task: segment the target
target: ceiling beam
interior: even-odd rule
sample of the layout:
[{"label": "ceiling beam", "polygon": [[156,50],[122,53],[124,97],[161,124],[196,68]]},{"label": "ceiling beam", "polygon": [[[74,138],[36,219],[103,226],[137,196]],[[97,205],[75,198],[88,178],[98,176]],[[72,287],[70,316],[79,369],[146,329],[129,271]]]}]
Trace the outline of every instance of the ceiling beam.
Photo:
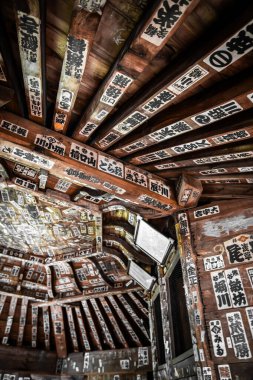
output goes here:
[{"label": "ceiling beam", "polygon": [[[92,146],[104,151],[121,139],[125,142],[126,140],[125,136],[144,123],[146,130],[147,121],[153,116],[165,108],[182,101],[187,97],[191,96],[213,79],[223,78],[223,74],[230,76],[234,74],[233,68],[238,69],[236,62],[239,58],[244,68],[250,66],[243,57],[251,51],[250,43],[244,50],[237,51],[235,46],[232,46],[234,39],[238,38],[239,33],[244,31],[250,35],[249,25],[250,25],[253,4],[248,4],[246,8],[243,3],[240,14],[240,18],[237,17],[238,11],[237,4],[235,8],[227,12],[223,12],[223,16],[215,23],[196,41],[184,51],[180,54],[154,79],[154,78],[144,87],[132,97],[130,101],[123,106],[107,123],[105,123],[92,140]],[[220,50],[225,50],[226,54],[227,60],[220,60],[218,56]],[[235,22],[231,23],[232,18]]]},{"label": "ceiling beam", "polygon": [[[102,190],[106,190],[111,193],[128,201],[137,203],[142,206],[154,209],[166,214],[170,214],[178,208],[171,189],[165,182],[158,177],[142,171],[134,166],[127,165],[106,154],[84,145],[53,131],[49,131],[43,127],[4,111],[0,111],[0,156],[12,161],[27,164],[34,168],[42,168],[48,170],[51,174],[84,186],[91,186]],[[158,182],[162,191],[158,191],[152,184]],[[43,151],[43,154],[35,152],[35,149]],[[15,124],[13,131],[9,128]],[[136,176],[132,175],[136,172]]]}]

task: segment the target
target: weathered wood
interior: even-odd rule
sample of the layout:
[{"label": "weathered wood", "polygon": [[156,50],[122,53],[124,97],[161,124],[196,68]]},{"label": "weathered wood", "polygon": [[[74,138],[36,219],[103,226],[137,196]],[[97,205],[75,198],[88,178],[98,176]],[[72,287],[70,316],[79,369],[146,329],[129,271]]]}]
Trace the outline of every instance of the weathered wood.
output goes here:
[{"label": "weathered wood", "polygon": [[97,319],[100,326],[100,330],[102,334],[104,344],[108,345],[111,349],[115,349],[115,345],[111,334],[106,323],[104,318],[101,312],[95,299],[91,299],[90,301],[95,313]]},{"label": "weathered wood", "polygon": [[62,309],[62,307],[57,304],[53,305],[50,305],[51,314],[52,318],[52,322],[54,331],[54,336],[56,348],[57,355],[59,358],[63,358],[67,356],[67,351],[66,340],[64,324]]},{"label": "weathered wood", "polygon": [[203,190],[203,188],[200,180],[183,174],[180,178],[178,182],[176,190],[177,192],[177,197],[178,203],[180,206],[187,207],[193,207],[197,206],[200,197]]},{"label": "weathered wood", "polygon": [[[24,162],[35,168],[43,168],[51,171],[50,173],[60,178],[84,185],[95,187],[102,190],[106,188],[108,192],[118,195],[124,194],[123,198],[131,199],[136,201],[140,204],[160,211],[166,214],[175,210],[176,206],[171,189],[162,180],[161,185],[167,189],[165,194],[161,195],[155,191],[150,190],[151,184],[148,189],[146,184],[143,194],[143,185],[138,184],[141,178],[137,179],[137,181],[130,176],[130,180],[127,180],[127,174],[132,171],[136,171],[134,167],[125,168],[123,163],[116,161],[104,153],[102,157],[98,152],[83,145],[77,144],[72,140],[53,131],[48,135],[47,130],[29,121],[29,131],[25,128],[27,137],[17,137],[17,133],[7,132],[2,127],[0,133],[0,137],[12,142],[1,142],[1,149],[0,155],[8,159],[20,162]],[[27,121],[18,117],[14,117],[10,114],[1,112],[0,121],[7,120],[12,123],[22,126],[27,126]],[[46,151],[46,156],[41,154],[30,154],[36,145],[44,147]],[[147,175],[136,169],[140,174],[145,184],[145,177],[147,185]],[[12,150],[21,149],[21,146],[25,147],[16,157]],[[48,143],[46,136],[55,141],[54,145]],[[155,181],[160,181],[157,177],[150,176]],[[13,142],[18,142],[19,147]],[[66,164],[71,166],[66,168]],[[72,178],[78,178],[78,181]]]},{"label": "weathered wood", "polygon": [[8,315],[6,322],[6,324],[3,337],[2,340],[2,344],[7,345],[8,343],[10,333],[12,328],[14,316],[16,310],[17,300],[19,300],[15,297],[12,297],[10,303]]},{"label": "weathered wood", "polygon": [[49,309],[48,307],[44,307],[42,308],[43,318],[43,326],[44,338],[44,342],[46,350],[50,350],[50,322]]},{"label": "weathered wood", "polygon": [[82,300],[81,303],[82,303],[82,307],[86,316],[88,323],[92,341],[96,348],[96,349],[101,350],[102,350],[102,347],[100,339],[95,325],[90,312],[88,304],[86,300]]},{"label": "weathered wood", "polygon": [[79,351],[78,344],[77,336],[76,332],[75,325],[73,317],[72,308],[68,306],[64,308],[66,309],[68,324],[71,338],[73,350],[74,352],[78,352]]},{"label": "weathered wood", "polygon": [[91,349],[89,341],[87,335],[86,330],[83,319],[81,313],[80,307],[75,306],[75,312],[77,317],[77,321],[79,326],[79,329],[82,340],[82,346],[85,351],[90,351]]}]

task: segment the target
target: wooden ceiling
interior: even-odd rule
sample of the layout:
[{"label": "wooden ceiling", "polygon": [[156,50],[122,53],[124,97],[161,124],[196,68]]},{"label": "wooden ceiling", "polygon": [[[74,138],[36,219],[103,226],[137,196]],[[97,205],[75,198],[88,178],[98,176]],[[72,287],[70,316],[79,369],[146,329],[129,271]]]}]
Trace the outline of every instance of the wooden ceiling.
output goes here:
[{"label": "wooden ceiling", "polygon": [[[0,10],[0,81],[1,235],[1,319],[2,343],[22,344],[49,349],[55,346],[60,357],[67,353],[66,337],[62,332],[65,325],[71,326],[71,352],[85,347],[84,320],[89,327],[86,345],[94,349],[132,347],[148,344],[148,336],[135,317],[147,319],[147,306],[140,289],[126,274],[127,259],[132,257],[149,270],[152,262],[133,245],[133,234],[137,213],[149,219],[170,215],[183,208],[178,204],[176,185],[181,175],[186,174],[202,182],[203,190],[199,203],[206,204],[214,199],[252,198],[253,168],[253,85],[252,62],[253,36],[253,2],[231,0],[123,0],[57,0],[53,1],[25,0],[12,1],[2,0]],[[112,328],[125,314],[129,327]],[[103,329],[103,344],[96,339],[96,328]],[[48,325],[54,330],[55,344],[48,334]],[[86,295],[94,297],[86,303]],[[77,339],[75,331],[83,332]],[[57,322],[61,331],[57,334]]]}]

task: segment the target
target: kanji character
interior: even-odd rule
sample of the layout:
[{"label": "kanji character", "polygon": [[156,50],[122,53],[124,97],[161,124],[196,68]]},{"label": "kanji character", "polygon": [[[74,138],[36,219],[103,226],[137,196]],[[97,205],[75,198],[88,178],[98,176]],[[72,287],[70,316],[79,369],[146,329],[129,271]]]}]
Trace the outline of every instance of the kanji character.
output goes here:
[{"label": "kanji character", "polygon": [[245,30],[241,30],[238,35],[230,40],[226,44],[228,51],[232,52],[236,51],[237,54],[243,54],[244,52],[252,47],[253,47],[253,40],[250,36],[246,35],[246,31]]},{"label": "kanji character", "polygon": [[167,1],[163,1],[163,7],[158,10],[157,14],[157,18],[154,18],[153,20],[155,24],[161,25],[161,27],[170,28],[175,24],[182,13],[179,8],[178,4],[173,5],[170,7]]},{"label": "kanji character", "polygon": [[127,88],[131,81],[131,78],[129,78],[123,75],[118,73],[119,74],[116,74],[112,82],[114,84],[122,88]]}]

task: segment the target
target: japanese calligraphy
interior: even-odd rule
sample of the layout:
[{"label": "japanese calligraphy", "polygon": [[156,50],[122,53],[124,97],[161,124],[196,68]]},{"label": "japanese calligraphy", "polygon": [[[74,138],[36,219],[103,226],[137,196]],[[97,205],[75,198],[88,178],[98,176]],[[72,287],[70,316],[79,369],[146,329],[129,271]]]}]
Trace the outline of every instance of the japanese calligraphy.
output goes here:
[{"label": "japanese calligraphy", "polygon": [[149,364],[148,350],[147,348],[139,347],[138,350],[138,368]]},{"label": "japanese calligraphy", "polygon": [[238,171],[241,172],[252,172],[253,171],[253,167],[238,167]]},{"label": "japanese calligraphy", "polygon": [[48,159],[47,159],[40,155],[27,151],[27,150],[15,147],[13,148],[7,146],[3,146],[2,148],[1,146],[1,151],[4,153],[10,154],[19,160],[21,159],[30,163],[33,163],[47,169],[51,169],[54,165],[54,162]]},{"label": "japanese calligraphy", "polygon": [[130,77],[122,73],[118,72],[116,72],[109,83],[101,97],[100,101],[110,106],[114,106],[118,101],[125,91],[129,86],[132,82],[134,80]]},{"label": "japanese calligraphy", "polygon": [[38,63],[38,57],[40,42],[40,20],[36,17],[26,14],[20,11],[17,12],[19,23],[19,28],[18,33],[20,49],[24,55],[24,59],[30,63]]},{"label": "japanese calligraphy", "polygon": [[245,292],[240,274],[238,268],[233,268],[235,269],[229,269],[225,271],[227,282],[233,305],[235,308],[239,307],[243,307],[248,305],[247,299],[245,293]]},{"label": "japanese calligraphy", "polygon": [[64,126],[67,119],[67,114],[65,113],[57,112],[56,111],[54,120],[55,126],[55,128],[58,129],[62,130],[63,126]]},{"label": "japanese calligraphy", "polygon": [[204,77],[208,74],[209,74],[208,71],[203,68],[199,65],[196,65],[193,67],[174,82],[168,88],[176,94],[180,94],[181,93],[192,86],[195,83]]},{"label": "japanese calligraphy", "polygon": [[163,141],[192,130],[192,127],[185,122],[183,121],[179,121],[158,130],[148,135],[149,137],[155,141]]},{"label": "japanese calligraphy", "polygon": [[147,176],[144,174],[135,170],[131,169],[127,167],[125,169],[125,179],[131,182],[135,183],[144,187],[147,187]]},{"label": "japanese calligraphy", "polygon": [[59,102],[59,108],[67,112],[70,111],[71,107],[71,104],[74,97],[74,93],[73,92],[68,90],[69,89],[61,89],[60,97]]},{"label": "japanese calligraphy", "polygon": [[[67,175],[73,178],[73,177],[79,179],[86,181],[91,182],[94,184],[101,184],[102,182],[99,178],[89,175],[79,170],[70,168],[68,168],[64,170]],[[83,185],[83,182],[73,180],[73,182]]]},{"label": "japanese calligraphy", "polygon": [[200,126],[209,124],[214,122],[218,120],[220,120],[239,112],[243,110],[243,109],[235,100],[231,100],[231,101],[210,109],[207,111],[201,113],[190,118],[196,123],[196,124]]},{"label": "japanese calligraphy", "polygon": [[200,140],[198,140],[183,144],[176,146],[171,148],[175,153],[180,154],[188,152],[206,148],[211,146],[212,145],[208,140],[204,139]]},{"label": "japanese calligraphy", "polygon": [[35,191],[36,189],[36,184],[30,181],[27,181],[23,179],[16,177],[15,180],[15,184],[16,184],[23,187],[28,189],[33,190]]},{"label": "japanese calligraphy", "polygon": [[239,59],[246,54],[250,52],[253,48],[253,31],[252,33],[253,24],[251,21],[241,29],[228,40],[204,59],[204,62],[215,70],[217,71],[221,71]]},{"label": "japanese calligraphy", "polygon": [[123,163],[120,162],[105,156],[99,154],[98,159],[98,169],[105,172],[117,177],[124,178],[124,167]]},{"label": "japanese calligraphy", "polygon": [[189,227],[187,215],[186,213],[180,213],[178,216],[178,220],[180,228],[180,231],[181,235],[185,236],[189,236],[190,232]]},{"label": "japanese calligraphy", "polygon": [[249,324],[252,337],[253,339],[253,307],[249,307],[245,309],[248,321]]},{"label": "japanese calligraphy", "polygon": [[146,103],[142,106],[142,109],[150,113],[152,113],[156,112],[166,104],[170,102],[175,96],[173,93],[165,89],[160,92]]},{"label": "japanese calligraphy", "polygon": [[179,165],[175,163],[169,163],[165,164],[155,165],[155,169],[156,168],[160,170],[167,169],[171,169],[179,167]]},{"label": "japanese calligraphy", "polygon": [[212,380],[212,371],[211,367],[203,367],[203,380]]},{"label": "japanese calligraphy", "polygon": [[148,143],[146,139],[145,138],[141,140],[126,146],[127,147],[122,148],[122,150],[128,153],[131,152],[142,149],[143,148],[147,145],[148,145]]},{"label": "japanese calligraphy", "polygon": [[217,306],[219,310],[224,309],[231,308],[232,304],[230,295],[224,272],[222,271],[219,271],[215,272],[211,272],[211,276],[216,300]]},{"label": "japanese calligraphy", "polygon": [[114,127],[113,130],[115,130],[119,132],[124,135],[128,133],[144,122],[144,121],[148,119],[148,116],[147,116],[142,113],[138,111],[135,111],[127,117],[121,122]]},{"label": "japanese calligraphy", "polygon": [[161,7],[157,11],[153,18],[148,25],[140,37],[157,46],[160,46],[177,23],[180,19],[188,7],[191,1],[189,0],[180,1],[176,0],[166,0],[161,2]]},{"label": "japanese calligraphy", "polygon": [[89,136],[98,126],[99,125],[92,122],[87,122],[82,128],[79,133],[80,134],[85,136]]},{"label": "japanese calligraphy", "polygon": [[227,313],[226,316],[231,337],[233,345],[235,356],[239,359],[248,359],[252,357],[247,338],[242,318],[240,312],[236,312],[232,313]]},{"label": "japanese calligraphy", "polygon": [[250,282],[252,289],[253,287],[253,268],[247,268],[247,270],[246,268],[247,272]]},{"label": "japanese calligraphy", "polygon": [[137,199],[144,203],[148,205],[153,206],[159,209],[166,211],[168,211],[172,209],[172,207],[171,205],[163,204],[159,201],[145,194],[143,194]]},{"label": "japanese calligraphy", "polygon": [[169,198],[171,194],[170,189],[166,184],[159,180],[150,179],[149,182],[149,188],[151,191],[161,195],[165,197]]},{"label": "japanese calligraphy", "polygon": [[88,47],[88,41],[84,39],[75,38],[74,36],[70,35],[68,35],[67,40],[67,47],[65,57],[65,68],[64,75],[72,77],[78,80],[81,80],[86,62],[87,53]]},{"label": "japanese calligraphy", "polygon": [[227,254],[228,255],[229,263],[231,264],[235,264],[247,262],[252,262],[253,260],[253,235],[245,234],[241,235],[239,235],[233,238],[228,240],[223,243]]},{"label": "japanese calligraphy", "polygon": [[119,187],[115,185],[108,182],[105,182],[101,185],[107,189],[114,191],[119,194],[123,194],[127,191],[126,190]]},{"label": "japanese calligraphy", "polygon": [[116,132],[112,131],[108,133],[104,138],[99,141],[99,146],[104,147],[105,147],[109,145],[120,137],[120,134]]},{"label": "japanese calligraphy", "polygon": [[65,193],[70,187],[71,187],[72,183],[63,179],[59,179],[56,184],[54,188],[54,189]]},{"label": "japanese calligraphy", "polygon": [[219,206],[217,205],[218,206],[207,207],[209,208],[200,209],[196,211],[194,211],[194,217],[197,218],[205,217],[210,215],[219,214],[220,212]]},{"label": "japanese calligraphy", "polygon": [[227,171],[227,169],[223,168],[220,168],[216,169],[212,169],[198,172],[202,175],[212,175],[226,173]]},{"label": "japanese calligraphy", "polygon": [[212,320],[210,321],[209,322],[209,327],[211,335],[212,342],[214,354],[217,357],[225,357],[228,355],[227,354],[224,337],[222,327],[220,320]]},{"label": "japanese calligraphy", "polygon": [[167,158],[171,156],[171,154],[167,151],[169,151],[168,149],[164,149],[159,151],[158,151],[144,155],[140,156],[136,158],[137,160],[143,163],[152,162],[158,160]]},{"label": "japanese calligraphy", "polygon": [[0,81],[7,81],[4,71],[3,67],[4,65],[3,58],[1,52],[0,53]]},{"label": "japanese calligraphy", "polygon": [[35,178],[38,172],[34,169],[27,166],[22,165],[17,163],[14,168],[14,172],[27,176],[33,178]]},{"label": "japanese calligraphy", "polygon": [[13,133],[18,135],[22,137],[27,137],[29,132],[28,131],[28,130],[15,124],[9,122],[5,120],[2,120],[0,126],[0,128],[2,128]]},{"label": "japanese calligraphy", "polygon": [[97,154],[96,152],[84,147],[74,143],[71,143],[70,154],[69,152],[69,157],[75,160],[83,163],[93,167],[96,167],[97,163]]},{"label": "japanese calligraphy", "polygon": [[103,109],[101,110],[96,114],[95,119],[100,121],[104,119],[109,113],[109,112]]},{"label": "japanese calligraphy", "polygon": [[102,9],[104,6],[106,2],[106,0],[78,0],[78,5],[87,11],[93,13],[98,13],[100,16],[102,13]]},{"label": "japanese calligraphy", "polygon": [[248,152],[234,153],[224,155],[212,156],[208,157],[204,157],[197,159],[195,159],[192,161],[198,165],[206,164],[214,162],[220,162],[237,160],[251,158],[249,157],[253,157],[253,151],[246,151]]},{"label": "japanese calligraphy", "polygon": [[245,130],[239,130],[234,132],[228,133],[227,134],[212,138],[213,141],[217,144],[222,144],[235,141],[238,140],[244,139],[250,137],[250,134]]},{"label": "japanese calligraphy", "polygon": [[229,365],[227,364],[221,364],[223,365],[218,365],[218,369],[220,380],[232,380],[232,377]]},{"label": "japanese calligraphy", "polygon": [[216,256],[204,257],[203,259],[204,267],[205,271],[218,270],[216,269],[224,268],[225,264],[224,265],[224,260],[222,255],[214,255]]},{"label": "japanese calligraphy", "polygon": [[53,152],[62,156],[64,156],[66,147],[58,140],[54,137],[49,135],[45,135],[37,134],[35,139],[34,144],[48,150]]},{"label": "japanese calligraphy", "polygon": [[38,117],[42,117],[42,111],[41,86],[41,82],[40,78],[33,76],[28,75],[28,89],[30,104],[31,115]]}]

